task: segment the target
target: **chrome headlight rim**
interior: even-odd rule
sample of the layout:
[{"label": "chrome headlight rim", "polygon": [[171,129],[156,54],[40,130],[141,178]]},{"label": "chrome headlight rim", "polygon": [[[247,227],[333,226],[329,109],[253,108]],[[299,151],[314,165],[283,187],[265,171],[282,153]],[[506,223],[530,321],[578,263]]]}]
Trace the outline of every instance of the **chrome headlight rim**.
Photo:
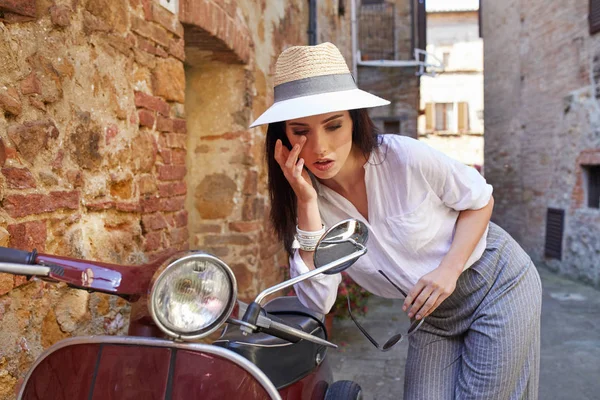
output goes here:
[{"label": "chrome headlight rim", "polygon": [[[188,341],[201,339],[208,336],[220,328],[230,316],[237,302],[237,281],[230,267],[220,259],[210,254],[199,251],[191,251],[184,255],[178,254],[168,259],[164,264],[166,267],[162,268],[152,285],[149,296],[149,310],[153,320],[160,330],[172,338]],[[194,260],[199,258],[202,260],[208,260],[218,265],[225,272],[230,284],[231,291],[228,302],[221,316],[204,328],[192,333],[183,333],[169,328],[162,323],[156,312],[155,299],[155,293],[160,283],[168,274],[172,270],[180,264]]]}]

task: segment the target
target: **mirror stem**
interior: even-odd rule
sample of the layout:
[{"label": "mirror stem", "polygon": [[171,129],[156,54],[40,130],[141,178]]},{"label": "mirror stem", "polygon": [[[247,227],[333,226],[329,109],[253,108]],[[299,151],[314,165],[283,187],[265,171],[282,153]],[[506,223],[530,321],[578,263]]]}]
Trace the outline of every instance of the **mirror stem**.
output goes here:
[{"label": "mirror stem", "polygon": [[267,296],[300,282],[337,267],[347,262],[360,257],[367,252],[367,247],[357,243],[360,248],[361,249],[349,255],[334,261],[321,267],[315,269],[267,289],[260,293],[255,299],[254,303],[260,304]]}]

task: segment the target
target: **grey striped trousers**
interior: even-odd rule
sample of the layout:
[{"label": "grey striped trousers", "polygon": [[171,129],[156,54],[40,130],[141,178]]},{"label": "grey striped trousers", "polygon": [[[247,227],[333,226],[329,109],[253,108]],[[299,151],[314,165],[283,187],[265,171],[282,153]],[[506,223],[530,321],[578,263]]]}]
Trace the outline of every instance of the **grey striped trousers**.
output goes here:
[{"label": "grey striped trousers", "polygon": [[488,233],[486,249],[480,260],[460,275],[454,292],[429,316],[419,330],[410,338],[404,385],[404,399],[411,400],[479,399],[484,400],[527,399],[532,400],[537,399],[539,376],[541,284],[537,271],[530,258],[506,232],[491,222]]}]

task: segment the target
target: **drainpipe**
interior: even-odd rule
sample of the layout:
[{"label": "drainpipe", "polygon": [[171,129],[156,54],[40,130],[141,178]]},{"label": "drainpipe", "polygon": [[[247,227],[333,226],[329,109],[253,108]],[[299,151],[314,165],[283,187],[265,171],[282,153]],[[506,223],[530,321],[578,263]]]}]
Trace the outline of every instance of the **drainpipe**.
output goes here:
[{"label": "drainpipe", "polygon": [[357,61],[360,56],[357,51],[358,39],[358,31],[357,33],[358,27],[356,17],[356,0],[351,0],[351,29],[352,63],[352,71],[354,78],[355,82],[358,83]]},{"label": "drainpipe", "polygon": [[307,33],[308,33],[308,39],[309,45],[317,45],[317,0],[309,0],[309,25]]}]

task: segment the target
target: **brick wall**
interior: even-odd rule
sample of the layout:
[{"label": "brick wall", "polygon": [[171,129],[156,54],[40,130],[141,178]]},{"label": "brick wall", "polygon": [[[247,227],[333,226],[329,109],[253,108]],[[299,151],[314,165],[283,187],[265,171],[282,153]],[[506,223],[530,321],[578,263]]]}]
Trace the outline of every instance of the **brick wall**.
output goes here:
[{"label": "brick wall", "polygon": [[[588,2],[583,0],[574,1],[567,7],[539,0],[523,2],[509,0],[504,2],[483,1],[483,22],[485,73],[485,120],[486,126],[485,149],[486,177],[495,187],[496,206],[493,219],[497,221],[520,241],[536,262],[583,281],[600,285],[598,228],[600,224],[600,212],[581,205],[576,199],[581,185],[580,156],[586,152],[600,147],[600,138],[597,133],[600,114],[596,92],[598,60],[600,37],[588,35]],[[562,260],[547,259],[544,254],[547,207],[566,209]]]}]

